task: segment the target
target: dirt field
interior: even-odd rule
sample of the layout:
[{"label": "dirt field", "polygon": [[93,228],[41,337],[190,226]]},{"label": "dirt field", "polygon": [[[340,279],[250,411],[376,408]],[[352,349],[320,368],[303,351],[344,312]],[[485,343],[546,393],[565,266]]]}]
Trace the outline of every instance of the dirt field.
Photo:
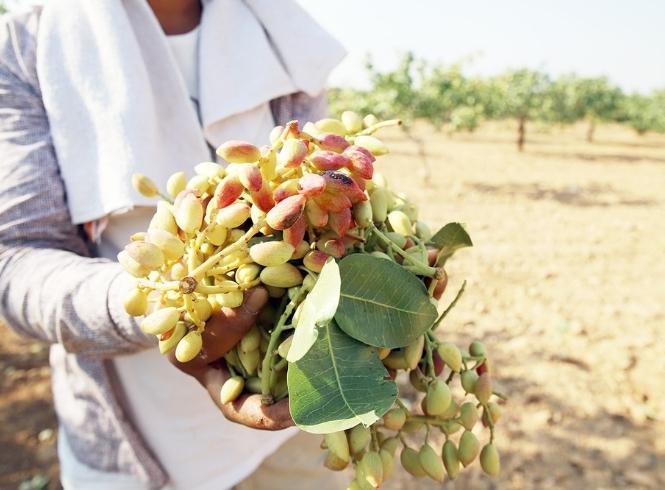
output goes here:
[{"label": "dirt field", "polygon": [[[665,320],[665,137],[648,136],[640,138],[620,128],[600,127],[594,145],[583,142],[584,128],[529,134],[524,154],[516,152],[513,132],[503,126],[486,126],[476,134],[447,137],[423,127],[416,132],[425,138],[433,177],[431,187],[423,186],[414,146],[397,131],[389,134],[393,154],[380,162],[381,171],[401,190],[411,195],[419,204],[423,219],[437,226],[453,220],[466,222],[476,247],[461,252],[449,263],[450,285],[445,302],[465,277],[468,281],[467,292],[445,324],[445,336],[464,345],[475,338],[482,338],[492,353],[499,390],[511,396],[498,430],[498,444],[502,454],[502,476],[494,481],[484,477],[476,466],[445,486],[451,489],[556,489],[665,488],[665,343],[662,339]],[[20,341],[2,329],[0,339],[0,488],[11,488],[36,475],[52,476],[51,488],[57,488],[57,465],[55,457],[55,420],[50,407],[46,350],[31,342]],[[439,485],[423,480],[414,481],[400,475],[387,488],[434,488]]]}]

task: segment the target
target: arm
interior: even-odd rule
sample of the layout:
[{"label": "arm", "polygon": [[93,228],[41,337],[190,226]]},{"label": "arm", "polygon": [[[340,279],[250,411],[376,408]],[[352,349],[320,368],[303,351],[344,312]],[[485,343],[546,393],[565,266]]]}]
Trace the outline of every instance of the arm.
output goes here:
[{"label": "arm", "polygon": [[133,352],[153,345],[154,340],[142,333],[135,322],[122,309],[122,299],[132,281],[116,263],[87,257],[89,253],[86,242],[70,220],[65,200],[65,194],[49,132],[49,127],[35,75],[30,70],[30,64],[16,52],[17,34],[7,23],[0,34],[0,319],[20,334],[52,343],[60,343],[70,352],[103,357]]}]

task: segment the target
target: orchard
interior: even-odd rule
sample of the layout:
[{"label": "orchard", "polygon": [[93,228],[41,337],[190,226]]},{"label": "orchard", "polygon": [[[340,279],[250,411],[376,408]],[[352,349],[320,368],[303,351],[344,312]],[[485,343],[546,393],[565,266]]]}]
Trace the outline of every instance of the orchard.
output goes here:
[{"label": "orchard", "polygon": [[503,120],[513,121],[517,126],[516,144],[519,151],[523,150],[528,140],[529,126],[533,123],[544,125],[569,125],[583,120],[587,125],[586,142],[593,143],[597,125],[612,122],[628,125],[641,135],[648,132],[665,133],[665,97],[662,89],[648,94],[627,94],[603,77],[587,78],[572,74],[554,77],[540,71],[525,68],[506,71],[490,77],[471,76],[465,73],[465,63],[450,64],[430,63],[407,52],[393,70],[379,71],[370,60],[366,65],[370,86],[370,90],[336,89],[331,90],[331,107],[334,114],[350,108],[360,111],[371,111],[386,118],[399,114],[405,121],[403,128],[410,139],[418,144],[419,156],[425,163],[424,173],[427,181],[431,173],[425,159],[422,141],[409,130],[411,124],[417,120],[426,121],[437,129],[446,129],[450,134],[465,131],[475,131],[482,121]]}]

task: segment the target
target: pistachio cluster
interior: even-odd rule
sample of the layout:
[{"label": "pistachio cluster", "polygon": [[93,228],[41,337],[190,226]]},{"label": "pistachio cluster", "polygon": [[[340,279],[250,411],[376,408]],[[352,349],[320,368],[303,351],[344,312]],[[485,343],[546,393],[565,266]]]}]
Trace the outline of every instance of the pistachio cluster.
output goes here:
[{"label": "pistachio cluster", "polygon": [[[220,391],[221,403],[231,403],[244,392],[261,394],[266,405],[288,396],[286,360],[305,297],[313,288],[326,262],[353,253],[363,253],[397,263],[422,280],[432,298],[440,296],[447,284],[447,275],[437,260],[429,227],[418,219],[418,209],[404,194],[393,192],[383,176],[373,170],[376,158],[389,152],[387,146],[373,135],[381,128],[398,124],[346,111],[340,119],[324,119],[301,127],[296,120],[272,130],[269,145],[259,148],[244,141],[230,141],[217,148],[217,154],[227,165],[206,161],[195,166],[192,178],[179,171],[168,179],[164,193],[146,176],[134,175],[133,184],[138,193],[160,199],[147,231],[135,234],[117,259],[138,280],[125,301],[126,313],[142,318],[140,325],[146,333],[157,336],[161,353],[173,352],[180,362],[189,362],[202,352],[202,333],[209,318],[222,309],[241,306],[246,290],[260,285],[266,288],[271,299],[255,325],[224,358],[231,375]],[[375,349],[392,378],[400,370],[408,371],[412,386],[424,394],[419,410],[403,398],[374,425],[325,435],[325,466],[337,471],[355,464],[356,478],[349,488],[376,488],[391,475],[397,448],[403,444],[400,461],[409,474],[443,480],[444,468],[452,479],[480,453],[481,466],[490,476],[499,473],[499,456],[493,443],[494,425],[501,412],[494,400],[489,365],[482,343],[473,343],[465,355],[451,343],[441,343],[433,333],[448,309],[427,332],[411,344],[399,349]],[[479,416],[490,431],[490,441],[480,452],[480,443],[472,431]],[[440,429],[447,437],[440,456],[428,442],[431,429]],[[426,427],[425,443],[418,452],[409,446],[404,434],[417,432]],[[449,385],[459,378],[463,391],[477,401],[454,401]],[[450,436],[465,429],[457,444]]]},{"label": "pistachio cluster", "polygon": [[[396,369],[394,360],[386,363],[390,356],[383,359],[388,370],[403,369],[408,370],[410,383],[416,392],[424,393],[419,404],[398,397],[396,405],[384,414],[381,421],[367,428],[359,425],[349,430],[326,435],[322,447],[327,449],[324,464],[330,469],[341,470],[354,463],[357,475],[349,486],[349,490],[377,488],[393,474],[398,451],[400,464],[413,477],[427,477],[442,483],[446,475],[454,480],[463,468],[469,466],[478,458],[483,471],[490,476],[498,476],[500,469],[500,457],[494,441],[494,428],[501,415],[500,405],[491,398],[502,399],[503,395],[494,392],[490,373],[491,367],[484,345],[478,341],[471,342],[467,354],[451,343],[426,338],[424,342],[420,340],[404,349],[400,354],[406,359],[416,359],[412,368],[403,363]],[[479,420],[489,430],[489,441],[482,446],[476,433]],[[436,429],[446,438],[438,452],[430,441]],[[451,386],[457,378],[462,396],[456,400]],[[417,450],[408,441],[422,436],[424,431],[424,439]]]}]

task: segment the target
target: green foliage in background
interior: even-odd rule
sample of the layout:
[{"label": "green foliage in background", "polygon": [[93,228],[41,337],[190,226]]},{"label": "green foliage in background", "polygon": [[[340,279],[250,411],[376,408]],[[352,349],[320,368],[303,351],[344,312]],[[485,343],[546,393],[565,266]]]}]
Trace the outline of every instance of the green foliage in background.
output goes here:
[{"label": "green foliage in background", "polygon": [[399,116],[405,123],[403,127],[408,137],[418,143],[418,139],[409,131],[411,123],[417,119],[425,120],[438,129],[445,129],[450,132],[475,130],[483,120],[510,119],[517,121],[517,146],[521,149],[525,142],[528,122],[565,125],[583,121],[587,122],[587,141],[592,142],[596,125],[601,122],[617,122],[629,125],[641,134],[648,131],[665,132],[665,90],[657,91],[650,95],[627,95],[603,77],[583,78],[573,74],[552,78],[542,72],[526,69],[512,70],[490,78],[470,77],[464,73],[463,64],[430,64],[408,52],[393,70],[381,72],[369,61],[366,66],[371,86],[368,90],[334,89],[330,91],[331,112],[338,115],[344,110],[354,110],[362,114],[373,113],[383,119]]}]

